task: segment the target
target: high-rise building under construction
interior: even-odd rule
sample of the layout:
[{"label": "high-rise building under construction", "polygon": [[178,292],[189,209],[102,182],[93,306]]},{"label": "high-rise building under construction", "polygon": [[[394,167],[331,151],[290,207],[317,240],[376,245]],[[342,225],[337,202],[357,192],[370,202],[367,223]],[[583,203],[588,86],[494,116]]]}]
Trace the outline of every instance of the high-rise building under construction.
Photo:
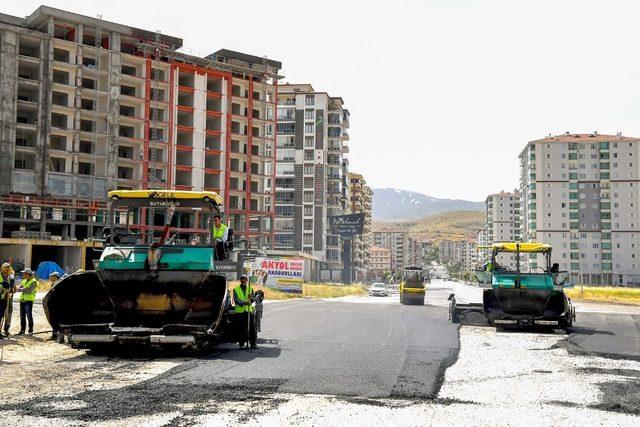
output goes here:
[{"label": "high-rise building under construction", "polygon": [[[186,54],[180,38],[43,6],[25,18],[0,15],[0,257],[16,256],[32,266],[41,260],[56,259],[63,267],[78,268],[89,264],[89,240],[100,235],[105,224],[105,199],[108,189],[159,189],[212,190],[224,195],[226,218],[238,238],[246,238],[253,249],[273,247],[276,102],[279,61],[222,49],[210,55]],[[178,219],[183,230],[201,230],[207,226],[207,219],[195,213]],[[146,218],[147,228],[159,218]]]}]

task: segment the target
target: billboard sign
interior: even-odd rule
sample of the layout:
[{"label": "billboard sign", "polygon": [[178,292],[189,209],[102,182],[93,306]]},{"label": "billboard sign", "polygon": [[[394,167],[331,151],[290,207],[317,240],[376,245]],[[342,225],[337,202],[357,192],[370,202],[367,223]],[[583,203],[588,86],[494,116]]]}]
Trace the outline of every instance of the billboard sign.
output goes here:
[{"label": "billboard sign", "polygon": [[266,286],[283,292],[298,293],[302,293],[302,288],[304,273],[304,259],[288,258],[259,257],[251,262],[250,281],[253,286]]},{"label": "billboard sign", "polygon": [[362,234],[364,225],[364,213],[357,213],[355,214],[335,216],[329,218],[331,233],[346,237],[356,235]]}]

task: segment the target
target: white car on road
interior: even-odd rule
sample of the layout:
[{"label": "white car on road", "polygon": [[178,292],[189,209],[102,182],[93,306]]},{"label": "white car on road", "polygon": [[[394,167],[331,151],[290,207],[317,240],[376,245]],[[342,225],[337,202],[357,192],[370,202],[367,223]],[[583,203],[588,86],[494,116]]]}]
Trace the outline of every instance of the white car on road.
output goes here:
[{"label": "white car on road", "polygon": [[372,296],[388,296],[389,294],[387,287],[385,283],[378,282],[374,282],[376,283],[373,283],[369,290],[369,295]]}]

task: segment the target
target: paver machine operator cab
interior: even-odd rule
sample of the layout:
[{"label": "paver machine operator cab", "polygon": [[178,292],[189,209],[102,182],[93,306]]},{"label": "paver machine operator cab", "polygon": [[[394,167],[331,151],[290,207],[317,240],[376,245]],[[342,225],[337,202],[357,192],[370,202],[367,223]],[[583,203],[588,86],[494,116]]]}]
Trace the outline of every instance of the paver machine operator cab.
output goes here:
[{"label": "paver machine operator cab", "polygon": [[[570,300],[564,292],[564,288],[569,286],[567,273],[559,271],[558,264],[552,264],[551,259],[552,248],[549,244],[533,242],[526,243],[512,242],[504,242],[491,245],[491,259],[484,269],[475,274],[480,283],[489,282],[491,287],[484,290],[482,303],[458,304],[454,294],[450,294],[450,320],[457,321],[468,312],[482,312],[490,324],[498,327],[515,326],[541,326],[565,329],[572,327],[575,317],[575,311]],[[502,267],[498,262],[498,255],[503,253],[512,255],[515,260],[515,268]],[[523,260],[524,256],[542,257],[545,265],[529,269]]]},{"label": "paver machine operator cab", "polygon": [[232,313],[225,275],[216,272],[216,266],[222,262],[216,260],[212,229],[214,215],[219,214],[223,201],[215,192],[165,191],[161,190],[125,191],[109,192],[109,234],[95,271],[78,272],[58,282],[44,298],[43,305],[48,321],[59,335],[73,344],[89,347],[113,343],[134,343],[196,346],[214,341],[233,341]]},{"label": "paver machine operator cab", "polygon": [[425,288],[426,276],[424,271],[419,267],[406,267],[403,275],[403,279],[400,285],[400,302],[404,305],[424,305],[425,295]]}]

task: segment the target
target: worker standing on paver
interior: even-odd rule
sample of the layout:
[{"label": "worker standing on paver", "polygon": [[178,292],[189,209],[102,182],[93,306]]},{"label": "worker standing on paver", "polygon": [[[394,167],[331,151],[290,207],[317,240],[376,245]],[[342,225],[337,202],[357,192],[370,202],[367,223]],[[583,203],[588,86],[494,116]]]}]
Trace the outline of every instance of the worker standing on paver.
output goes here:
[{"label": "worker standing on paver", "polygon": [[241,317],[239,317],[241,328],[240,336],[245,338],[239,341],[239,346],[241,349],[245,347],[245,344],[248,340],[252,349],[257,349],[256,340],[255,317],[253,312],[254,310],[252,304],[254,300],[254,295],[251,287],[248,283],[248,278],[246,275],[242,275],[240,279],[240,285],[234,288],[233,296],[235,305],[235,313]]},{"label": "worker standing on paver", "polygon": [[29,334],[33,333],[34,326],[33,317],[33,304],[35,300],[38,285],[38,281],[34,276],[34,272],[29,268],[25,268],[21,273],[24,275],[20,286],[18,290],[22,292],[20,299],[20,316],[21,326],[19,335],[23,335],[28,322],[28,330]]},{"label": "worker standing on paver", "polygon": [[14,272],[9,262],[4,262],[0,268],[0,281],[2,289],[0,292],[0,326],[3,326],[0,331],[4,330],[4,335],[8,337],[10,327],[13,308],[13,296],[16,291]]},{"label": "worker standing on paver", "polygon": [[216,214],[214,217],[213,238],[214,240],[216,260],[226,260],[226,246],[228,239],[229,229],[227,225],[222,223],[221,216]]}]

